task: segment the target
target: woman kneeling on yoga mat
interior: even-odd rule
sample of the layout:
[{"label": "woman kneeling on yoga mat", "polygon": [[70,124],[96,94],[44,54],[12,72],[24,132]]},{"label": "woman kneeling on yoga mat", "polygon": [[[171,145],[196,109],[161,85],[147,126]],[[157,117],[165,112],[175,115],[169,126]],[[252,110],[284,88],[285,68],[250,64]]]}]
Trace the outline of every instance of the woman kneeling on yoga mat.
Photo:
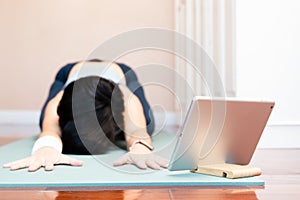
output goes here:
[{"label": "woman kneeling on yoga mat", "polygon": [[55,164],[67,164],[73,166],[82,166],[83,162],[74,158],[70,157],[64,154],[101,154],[120,145],[120,141],[125,141],[128,152],[113,163],[115,167],[126,164],[133,164],[142,169],[150,168],[154,169],[167,168],[168,161],[152,153],[151,136],[154,130],[154,121],[152,112],[145,97],[143,89],[138,80],[134,71],[129,67],[120,63],[107,62],[96,59],[82,62],[71,63],[61,68],[57,74],[55,80],[50,89],[49,96],[44,105],[41,113],[40,122],[41,133],[39,137],[36,141],[32,149],[32,156],[6,164],[3,166],[15,170],[27,167],[29,171],[35,171],[43,166],[46,170],[53,170]]}]

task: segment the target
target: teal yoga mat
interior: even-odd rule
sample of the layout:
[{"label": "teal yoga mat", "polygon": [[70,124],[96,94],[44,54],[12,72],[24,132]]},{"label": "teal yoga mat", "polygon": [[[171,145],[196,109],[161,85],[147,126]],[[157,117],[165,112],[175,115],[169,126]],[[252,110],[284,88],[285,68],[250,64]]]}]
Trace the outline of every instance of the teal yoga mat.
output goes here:
[{"label": "teal yoga mat", "polygon": [[[0,167],[0,187],[4,188],[15,187],[83,187],[94,186],[115,187],[167,186],[260,186],[264,185],[264,181],[259,177],[255,177],[235,179],[229,179],[193,173],[188,171],[178,172],[170,172],[165,169],[157,171],[149,169],[145,170],[141,170],[132,165],[128,165],[117,167],[112,166],[113,161],[123,154],[124,150],[115,150],[103,155],[91,156],[70,155],[84,161],[83,167],[72,167],[64,165],[55,166],[53,171],[47,172],[42,168],[35,172],[29,172],[25,169],[14,171]],[[0,165],[29,155],[35,138],[31,137],[7,145],[0,148]],[[176,139],[172,134],[160,133],[153,137],[153,143],[157,153],[167,158],[169,158],[174,146]]]}]

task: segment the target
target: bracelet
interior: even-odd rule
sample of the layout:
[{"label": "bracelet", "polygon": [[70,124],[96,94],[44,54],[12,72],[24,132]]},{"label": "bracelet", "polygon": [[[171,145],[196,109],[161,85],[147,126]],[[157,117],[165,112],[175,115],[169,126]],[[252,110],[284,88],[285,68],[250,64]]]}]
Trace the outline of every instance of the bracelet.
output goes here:
[{"label": "bracelet", "polygon": [[41,137],[35,141],[35,142],[32,149],[32,154],[33,154],[38,150],[44,147],[51,147],[55,149],[56,150],[61,153],[62,151],[62,144],[60,140],[53,136],[43,136]]},{"label": "bracelet", "polygon": [[129,151],[131,151],[134,147],[136,144],[141,144],[148,148],[148,149],[152,151],[154,148],[154,147],[146,142],[146,141],[142,139],[137,139],[139,140],[135,140],[129,148]]}]

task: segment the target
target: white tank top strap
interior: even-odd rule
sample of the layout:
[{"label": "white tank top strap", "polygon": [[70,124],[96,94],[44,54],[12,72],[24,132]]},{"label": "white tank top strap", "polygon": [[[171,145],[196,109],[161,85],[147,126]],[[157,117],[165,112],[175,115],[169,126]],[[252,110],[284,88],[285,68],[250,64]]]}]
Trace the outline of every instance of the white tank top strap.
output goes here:
[{"label": "white tank top strap", "polygon": [[98,76],[112,81],[119,84],[126,84],[125,77],[124,75],[122,78],[121,74],[116,71],[113,67],[110,67],[106,64],[108,63],[100,63],[97,65],[98,66],[85,64],[84,66],[79,69],[74,71],[74,72],[69,78],[66,83],[65,82],[64,88],[72,82],[78,80],[78,79],[90,76]]}]

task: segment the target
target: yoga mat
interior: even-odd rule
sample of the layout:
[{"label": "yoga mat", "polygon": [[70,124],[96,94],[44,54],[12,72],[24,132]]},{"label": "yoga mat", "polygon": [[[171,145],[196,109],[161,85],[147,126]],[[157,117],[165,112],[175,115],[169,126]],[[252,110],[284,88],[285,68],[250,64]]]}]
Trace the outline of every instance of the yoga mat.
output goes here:
[{"label": "yoga mat", "polygon": [[[166,169],[157,171],[149,169],[145,170],[141,170],[133,165],[128,165],[117,167],[112,166],[113,161],[126,152],[122,150],[115,150],[102,155],[92,156],[70,155],[84,161],[83,167],[74,167],[63,165],[57,165],[53,171],[46,171],[42,168],[35,172],[29,172],[25,169],[14,171],[1,167],[3,164],[30,155],[31,148],[36,138],[31,136],[30,138],[23,139],[7,145],[0,147],[0,166],[0,187],[4,188],[15,187],[76,187],[99,186],[111,187],[150,186],[260,186],[264,185],[264,181],[257,177],[234,179],[229,179],[194,173],[188,171],[174,172],[170,172]],[[177,138],[173,134],[163,133],[159,133],[153,137],[153,143],[156,153],[169,159]]]}]

